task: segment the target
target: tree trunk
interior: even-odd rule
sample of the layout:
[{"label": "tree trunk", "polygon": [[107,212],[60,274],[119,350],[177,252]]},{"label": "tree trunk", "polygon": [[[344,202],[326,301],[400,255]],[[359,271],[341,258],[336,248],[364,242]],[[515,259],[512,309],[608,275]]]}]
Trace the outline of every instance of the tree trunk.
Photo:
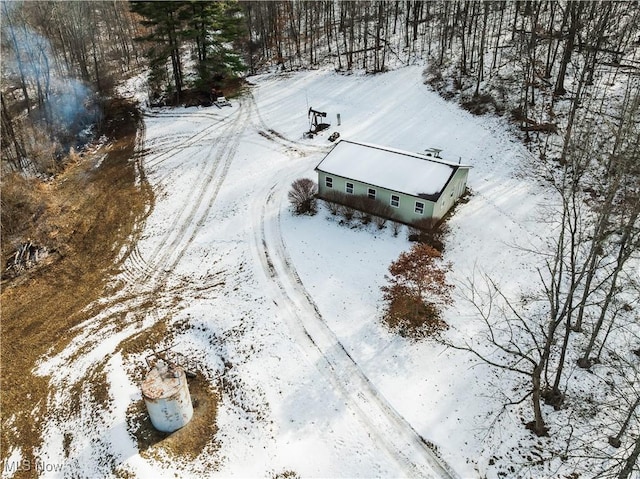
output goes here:
[{"label": "tree trunk", "polygon": [[483,79],[484,73],[484,55],[486,32],[487,26],[487,22],[489,10],[489,4],[485,2],[483,5],[484,10],[483,17],[483,24],[482,29],[479,50],[478,69],[477,76],[476,87],[474,95],[477,96],[479,95],[480,84]]},{"label": "tree trunk", "polygon": [[501,2],[500,11],[499,21],[497,31],[494,31],[495,40],[493,58],[491,67],[490,72],[490,77],[493,71],[497,68],[498,57],[498,53],[500,44],[500,40],[502,36],[502,29],[505,6],[504,2]]},{"label": "tree trunk", "polygon": [[617,479],[629,479],[634,469],[638,470],[638,461],[640,457],[640,434],[636,439],[634,448],[633,450],[625,462],[623,467],[617,477]]},{"label": "tree trunk", "polygon": [[14,148],[15,154],[13,167],[18,171],[22,171],[24,168],[27,155],[23,144],[18,139],[13,126],[13,122],[11,116],[10,116],[4,99],[4,95],[0,92],[0,97],[2,108],[2,126],[3,136],[8,137]]},{"label": "tree trunk", "polygon": [[542,414],[541,405],[541,384],[542,362],[541,362],[533,369],[532,380],[532,398],[534,414],[534,421],[527,426],[538,436],[546,436],[548,431]]},{"label": "tree trunk", "polygon": [[561,61],[554,94],[558,96],[564,95],[566,92],[564,85],[567,67],[571,57],[574,46],[576,34],[578,29],[579,19],[581,8],[580,2],[570,1],[567,7],[570,11],[571,20],[568,34],[566,39],[564,51]]},{"label": "tree trunk", "polygon": [[603,302],[598,320],[593,330],[588,344],[582,356],[578,361],[578,365],[582,367],[589,367],[589,357],[602,326],[603,325],[612,300],[614,297],[618,288],[617,280],[620,273],[627,260],[631,257],[632,253],[635,249],[636,244],[629,244],[634,228],[635,223],[638,217],[638,211],[634,212],[626,226],[619,245],[619,249],[614,270],[611,277],[608,291]]},{"label": "tree trunk", "polygon": [[599,251],[601,251],[604,240],[606,226],[612,213],[612,203],[619,184],[615,184],[612,188],[610,184],[608,193],[603,204],[600,209],[597,221],[586,262],[587,266],[587,271],[583,294],[579,303],[578,314],[577,318],[573,326],[573,330],[577,332],[582,331],[582,324],[586,305],[589,297],[593,292],[591,289],[591,285],[597,270],[596,262],[600,256]]},{"label": "tree trunk", "polygon": [[595,45],[590,46],[593,50],[590,56],[591,60],[588,67],[588,74],[586,82],[587,85],[592,85],[593,81],[595,68],[597,64],[597,59],[598,53],[605,38],[613,3],[614,2],[604,2],[604,13],[599,18],[598,27],[595,36],[596,40]]},{"label": "tree trunk", "polygon": [[30,110],[30,99],[28,91],[28,79],[26,73],[26,69],[20,54],[21,48],[16,36],[16,32],[7,5],[8,2],[2,2],[3,13],[11,39],[14,49],[19,72],[20,72],[20,84],[23,95],[25,99],[27,112]]}]

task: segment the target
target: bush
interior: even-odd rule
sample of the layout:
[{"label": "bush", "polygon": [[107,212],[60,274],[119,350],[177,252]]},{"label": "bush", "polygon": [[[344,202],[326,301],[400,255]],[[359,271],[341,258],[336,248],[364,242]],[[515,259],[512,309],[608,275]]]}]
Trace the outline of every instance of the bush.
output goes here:
[{"label": "bush", "polygon": [[427,64],[427,66],[423,72],[424,83],[430,85],[437,91],[441,90],[445,85],[442,69],[438,62],[434,57]]},{"label": "bush", "polygon": [[371,222],[371,215],[369,212],[375,202],[367,197],[365,196],[358,195],[350,198],[350,202],[353,206],[356,211],[354,216],[365,226]]},{"label": "bush", "polygon": [[449,269],[449,265],[440,263],[441,253],[427,244],[415,244],[410,251],[401,253],[398,259],[390,265],[389,270],[391,276],[387,277],[388,285],[382,287],[383,295],[387,305],[383,318],[390,329],[406,337],[419,338],[436,334],[448,327],[442,320],[439,306],[450,303],[450,286],[446,281],[446,274]]},{"label": "bush", "polygon": [[351,221],[354,217],[356,213],[356,210],[352,207],[348,205],[343,204],[339,204],[341,205],[338,205],[338,213],[343,219],[345,223],[350,223]]},{"label": "bush", "polygon": [[492,107],[497,112],[500,108],[496,101],[490,93],[483,93],[481,94],[475,94],[469,99],[461,102],[462,107],[474,115],[483,115],[492,111]]},{"label": "bush", "polygon": [[307,178],[301,178],[294,181],[288,194],[289,200],[294,208],[294,214],[299,215],[305,214],[314,215],[317,213],[317,200],[316,196],[318,190],[315,182]]},{"label": "bush", "polygon": [[442,253],[445,247],[443,237],[447,230],[445,225],[433,219],[424,219],[414,223],[409,229],[408,236],[408,241],[426,244],[432,247]]},{"label": "bush", "polygon": [[2,180],[1,214],[2,234],[2,246],[7,246],[11,236],[19,237],[25,234],[33,234],[35,224],[46,208],[45,200],[40,192],[39,185],[40,181],[33,178],[26,178],[18,173],[5,174]]},{"label": "bush", "polygon": [[437,335],[440,332],[445,330],[449,327],[441,318],[441,313],[435,304],[418,300],[411,296],[403,294],[396,294],[390,300],[385,315],[385,321],[390,330],[397,332],[402,337],[414,339],[420,339]]},{"label": "bush", "polygon": [[379,230],[385,229],[384,228],[388,220],[387,218],[378,216],[373,216],[373,221]]},{"label": "bush", "polygon": [[368,225],[372,220],[372,218],[370,214],[366,212],[362,211],[357,211],[356,214],[357,218],[361,223],[364,226]]},{"label": "bush", "polygon": [[334,216],[338,215],[338,214],[340,210],[340,204],[330,201],[325,200],[325,204],[332,215]]},{"label": "bush", "polygon": [[348,201],[348,195],[342,192],[334,190],[330,190],[325,192],[321,199],[325,200],[327,203],[342,204],[346,204]]},{"label": "bush", "polygon": [[386,223],[393,213],[393,208],[378,201],[373,200],[363,195],[351,195],[337,191],[326,192],[323,198],[328,208],[332,215],[339,215],[343,217],[344,221],[348,223],[355,218],[365,225],[373,221],[379,229],[383,229]]},{"label": "bush", "polygon": [[376,220],[376,224],[382,229],[387,220],[393,216],[394,210],[390,205],[375,201],[370,200],[368,211],[375,217],[381,220]]}]

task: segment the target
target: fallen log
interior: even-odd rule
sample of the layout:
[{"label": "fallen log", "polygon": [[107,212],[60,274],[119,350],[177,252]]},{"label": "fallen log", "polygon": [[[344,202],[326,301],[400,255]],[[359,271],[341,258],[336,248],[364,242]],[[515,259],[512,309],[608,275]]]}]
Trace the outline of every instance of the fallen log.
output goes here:
[{"label": "fallen log", "polygon": [[553,134],[558,134],[557,124],[551,123],[540,123],[538,124],[533,124],[520,127],[522,131],[531,132],[539,132]]},{"label": "fallen log", "polygon": [[48,253],[46,249],[35,245],[30,240],[20,244],[7,260],[5,267],[5,272],[16,276],[22,273],[24,270],[29,269],[36,265]]}]

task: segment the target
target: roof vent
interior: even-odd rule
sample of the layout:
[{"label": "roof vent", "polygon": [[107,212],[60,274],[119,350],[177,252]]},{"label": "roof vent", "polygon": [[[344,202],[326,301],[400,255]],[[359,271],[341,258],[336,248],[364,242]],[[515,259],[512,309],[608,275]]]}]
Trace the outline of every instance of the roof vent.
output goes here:
[{"label": "roof vent", "polygon": [[444,150],[436,148],[435,148],[429,148],[424,150],[426,155],[427,156],[431,157],[432,156],[436,158],[441,158],[440,156],[440,152]]}]

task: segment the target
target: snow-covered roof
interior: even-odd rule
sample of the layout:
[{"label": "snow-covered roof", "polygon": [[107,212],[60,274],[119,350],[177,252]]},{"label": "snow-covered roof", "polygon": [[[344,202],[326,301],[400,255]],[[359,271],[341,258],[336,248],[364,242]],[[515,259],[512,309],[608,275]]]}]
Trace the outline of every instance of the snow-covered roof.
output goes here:
[{"label": "snow-covered roof", "polygon": [[451,163],[441,159],[419,154],[376,145],[345,140],[341,140],[325,157],[318,165],[316,169],[328,174],[332,174],[365,183],[414,196],[429,197],[438,196],[458,168],[469,168],[469,166]]}]

